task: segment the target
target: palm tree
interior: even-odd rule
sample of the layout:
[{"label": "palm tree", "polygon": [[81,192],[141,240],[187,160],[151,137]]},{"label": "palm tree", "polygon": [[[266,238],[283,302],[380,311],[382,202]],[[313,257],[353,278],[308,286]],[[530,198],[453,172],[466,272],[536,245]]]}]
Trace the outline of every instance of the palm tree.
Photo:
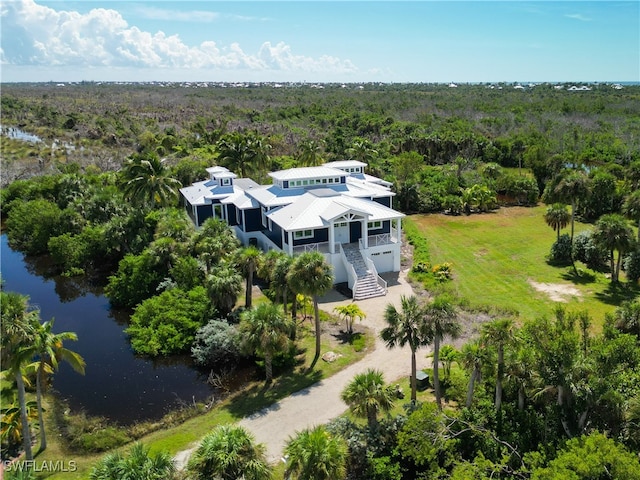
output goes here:
[{"label": "palm tree", "polygon": [[301,165],[308,166],[314,166],[318,165],[321,161],[322,151],[322,146],[319,142],[314,139],[306,139],[300,143],[299,147],[298,160]]},{"label": "palm tree", "polygon": [[[620,266],[623,254],[629,251],[633,245],[633,233],[625,218],[618,214],[605,214],[596,223],[594,232],[592,237],[595,243],[610,252],[611,282],[616,284],[619,280],[619,276]],[[618,250],[618,257],[616,263],[614,254]]]},{"label": "palm tree", "polygon": [[174,204],[178,197],[178,190],[181,186],[179,181],[169,176],[168,170],[164,167],[164,163],[154,154],[150,153],[143,156],[136,156],[126,161],[122,171],[122,188],[125,195],[128,199],[141,206],[155,208],[168,206]]},{"label": "palm tree", "polygon": [[236,270],[228,265],[225,264],[214,270],[214,273],[210,274],[206,277],[206,283],[211,301],[220,316],[225,317],[232,311],[237,301],[238,296],[242,289],[242,277]]},{"label": "palm tree", "polygon": [[636,190],[627,197],[624,203],[623,208],[624,213],[630,220],[634,220],[637,224],[638,229],[637,234],[637,240],[640,244],[640,190]]},{"label": "palm tree", "polygon": [[377,425],[377,418],[378,412],[389,412],[393,407],[395,398],[392,390],[385,385],[382,372],[374,369],[369,369],[363,373],[356,375],[343,391],[340,398],[348,405],[351,412],[356,416],[367,419],[369,428],[373,430]]},{"label": "palm tree", "polygon": [[513,321],[509,318],[505,318],[492,321],[484,325],[482,329],[484,340],[489,344],[495,345],[497,352],[497,370],[495,396],[495,407],[496,411],[500,411],[502,402],[502,384],[504,376],[505,365],[504,358],[504,348],[513,338]]},{"label": "palm tree", "polygon": [[201,443],[190,459],[187,467],[193,479],[198,480],[220,479],[225,480],[267,480],[272,477],[271,470],[266,459],[264,444],[255,444],[254,437],[241,426],[231,425],[220,425],[204,437]]},{"label": "palm tree", "polygon": [[346,153],[350,159],[357,160],[367,163],[369,163],[373,160],[378,156],[378,151],[374,148],[369,140],[360,137],[356,137],[353,141],[352,146],[346,149]]},{"label": "palm tree", "polygon": [[437,405],[441,409],[442,405],[439,375],[439,354],[441,341],[447,336],[455,339],[460,335],[461,329],[455,306],[447,296],[442,295],[435,298],[425,309],[426,332],[433,342],[433,382]]},{"label": "palm tree", "polygon": [[204,262],[207,273],[210,273],[213,266],[218,264],[227,259],[236,251],[239,246],[239,241],[229,226],[222,220],[211,217],[204,221],[200,228],[193,237],[191,249],[200,260]]},{"label": "palm tree", "polygon": [[109,453],[98,462],[91,471],[89,479],[94,480],[121,480],[125,479],[138,480],[170,480],[175,478],[176,469],[171,456],[165,452],[161,452],[153,456],[149,455],[149,448],[145,448],[142,443],[135,443],[127,455],[117,452]]},{"label": "palm tree", "polygon": [[55,334],[52,330],[55,319],[40,324],[36,319],[33,324],[35,334],[34,351],[39,358],[33,365],[36,371],[36,386],[38,415],[40,430],[41,445],[40,450],[42,451],[46,449],[47,445],[42,404],[42,384],[45,379],[45,373],[51,373],[57,370],[60,361],[65,361],[78,373],[84,374],[85,366],[85,361],[79,354],[63,347],[63,342],[67,340],[77,341],[77,335],[72,332],[63,332]]},{"label": "palm tree", "polygon": [[293,321],[283,313],[281,306],[271,303],[261,303],[255,307],[242,313],[239,329],[242,348],[247,352],[255,352],[263,356],[265,360],[266,380],[268,385],[273,379],[272,360],[275,354],[286,349],[290,342],[290,338],[295,328]]},{"label": "palm tree", "polygon": [[353,324],[356,319],[362,320],[366,318],[366,314],[362,311],[358,305],[354,303],[349,304],[335,307],[334,310],[343,317],[346,323],[346,329],[348,334],[351,335],[353,334]]},{"label": "palm tree", "polygon": [[460,353],[459,359],[463,366],[468,370],[470,370],[470,375],[465,405],[468,409],[471,407],[476,383],[482,380],[481,379],[482,365],[487,359],[486,351],[483,345],[477,340],[465,343]]},{"label": "palm tree", "polygon": [[328,432],[324,426],[318,426],[312,429],[306,429],[297,433],[295,437],[289,440],[284,451],[288,466],[285,472],[285,478],[292,478],[300,480],[341,480],[346,478],[346,464],[348,456],[348,448],[345,440]]},{"label": "palm tree", "polygon": [[236,264],[245,276],[246,279],[245,308],[250,309],[252,305],[252,294],[253,278],[255,273],[258,269],[262,260],[262,253],[256,246],[249,246],[239,250],[237,257]]},{"label": "palm tree", "polygon": [[555,186],[554,193],[562,199],[568,201],[571,205],[571,243],[573,246],[575,216],[577,204],[579,200],[585,198],[590,189],[589,184],[589,178],[582,172],[573,171],[565,175]]},{"label": "palm tree", "polygon": [[419,347],[428,345],[431,340],[426,329],[426,324],[424,320],[424,309],[419,303],[417,296],[414,295],[409,297],[403,295],[401,298],[401,309],[399,312],[393,304],[388,304],[385,310],[384,318],[387,326],[381,330],[380,336],[388,348],[393,348],[397,346],[402,347],[409,345],[411,352],[411,400],[415,403],[417,399],[417,388],[416,375],[417,371],[416,360],[416,352]]},{"label": "palm tree", "polygon": [[310,370],[314,368],[320,356],[321,344],[321,333],[318,301],[318,297],[332,288],[334,279],[331,266],[325,260],[324,256],[318,252],[306,252],[294,258],[289,272],[287,276],[289,285],[293,286],[296,293],[301,293],[312,297],[314,306],[315,322],[315,331],[316,341],[314,358],[310,366]]},{"label": "palm tree", "polygon": [[27,296],[23,296],[13,292],[0,291],[0,342],[2,347],[0,354],[3,366],[15,380],[17,389],[20,412],[22,439],[26,460],[32,460],[33,456],[31,444],[31,437],[23,371],[24,366],[30,362],[34,354],[33,346],[35,335],[32,324],[39,319],[39,311],[29,309]]},{"label": "palm tree", "polygon": [[284,307],[284,313],[287,314],[287,292],[289,289],[286,277],[291,265],[293,258],[288,255],[284,252],[277,250],[270,250],[264,254],[263,260],[259,266],[258,273],[261,277],[269,282],[269,288],[276,302],[278,303],[282,302]]},{"label": "palm tree", "polygon": [[566,205],[559,203],[555,203],[552,205],[547,207],[544,217],[547,224],[554,229],[557,233],[557,240],[559,241],[561,229],[566,227],[571,220],[571,216],[567,209]]},{"label": "palm tree", "polygon": [[217,144],[217,148],[221,162],[231,170],[239,170],[241,177],[245,177],[261,168],[265,167],[269,157],[268,153],[271,147],[263,138],[256,133],[246,133],[235,132],[224,135]]}]

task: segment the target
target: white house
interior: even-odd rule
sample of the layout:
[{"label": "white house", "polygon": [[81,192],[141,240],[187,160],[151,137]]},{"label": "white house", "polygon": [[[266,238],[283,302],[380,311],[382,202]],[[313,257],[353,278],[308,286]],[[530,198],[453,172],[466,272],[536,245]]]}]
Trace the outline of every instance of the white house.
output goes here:
[{"label": "white house", "polygon": [[356,299],[386,294],[386,283],[377,273],[400,271],[401,243],[401,219],[405,216],[392,208],[391,183],[365,173],[366,164],[358,161],[337,161],[314,167],[295,168],[270,173],[272,185],[259,185],[251,179],[239,178],[224,167],[217,166],[207,169],[210,179],[180,189],[185,207],[195,224],[199,226],[209,217],[221,218],[233,227],[238,237],[244,245],[256,245],[265,251],[276,249],[292,255],[307,251],[319,251],[333,267],[336,283],[347,282]]}]

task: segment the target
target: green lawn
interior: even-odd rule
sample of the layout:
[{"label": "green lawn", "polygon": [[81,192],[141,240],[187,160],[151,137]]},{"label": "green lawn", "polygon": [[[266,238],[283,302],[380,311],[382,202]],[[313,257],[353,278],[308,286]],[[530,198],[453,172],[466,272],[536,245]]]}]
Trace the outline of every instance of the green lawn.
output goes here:
[{"label": "green lawn", "polygon": [[[503,208],[491,213],[466,216],[449,216],[437,214],[413,216],[409,218],[427,238],[432,265],[448,261],[453,264],[453,274],[452,289],[473,306],[483,306],[494,305],[500,308],[518,312],[521,318],[527,319],[551,313],[556,303],[549,295],[535,289],[530,282],[575,288],[577,293],[562,296],[563,303],[570,310],[588,309],[596,325],[601,325],[605,313],[610,312],[622,301],[638,295],[639,289],[624,287],[612,288],[604,274],[598,273],[576,277],[571,267],[558,267],[547,264],[546,258],[556,237],[555,233],[543,220],[545,205],[532,208],[519,207]],[[576,223],[576,234],[593,226]]]}]

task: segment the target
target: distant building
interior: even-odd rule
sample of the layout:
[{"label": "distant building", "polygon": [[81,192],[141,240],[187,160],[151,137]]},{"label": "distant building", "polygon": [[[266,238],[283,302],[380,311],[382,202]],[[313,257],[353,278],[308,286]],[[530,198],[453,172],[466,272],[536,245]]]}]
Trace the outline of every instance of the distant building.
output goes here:
[{"label": "distant building", "polygon": [[366,163],[351,160],[326,163],[322,166],[294,168],[270,173],[272,185],[260,185],[248,178],[241,178],[224,167],[216,166],[207,169],[210,179],[193,184],[180,190],[185,207],[194,223],[199,226],[209,217],[222,219],[233,228],[243,245],[257,245],[264,251],[275,249],[294,255],[308,251],[319,251],[333,267],[336,283],[347,282],[356,299],[386,294],[386,284],[377,273],[400,271],[401,243],[401,220],[405,215],[392,208],[391,183],[365,173]]}]

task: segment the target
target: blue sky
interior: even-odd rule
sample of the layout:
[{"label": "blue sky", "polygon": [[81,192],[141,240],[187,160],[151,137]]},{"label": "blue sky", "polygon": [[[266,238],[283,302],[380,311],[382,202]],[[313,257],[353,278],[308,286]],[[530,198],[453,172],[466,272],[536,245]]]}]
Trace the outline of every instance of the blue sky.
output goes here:
[{"label": "blue sky", "polygon": [[91,0],[75,1],[3,0],[0,7],[1,32],[0,43],[1,81],[228,81],[393,82],[640,81],[640,2],[634,1],[386,1],[186,1],[149,1]]}]

